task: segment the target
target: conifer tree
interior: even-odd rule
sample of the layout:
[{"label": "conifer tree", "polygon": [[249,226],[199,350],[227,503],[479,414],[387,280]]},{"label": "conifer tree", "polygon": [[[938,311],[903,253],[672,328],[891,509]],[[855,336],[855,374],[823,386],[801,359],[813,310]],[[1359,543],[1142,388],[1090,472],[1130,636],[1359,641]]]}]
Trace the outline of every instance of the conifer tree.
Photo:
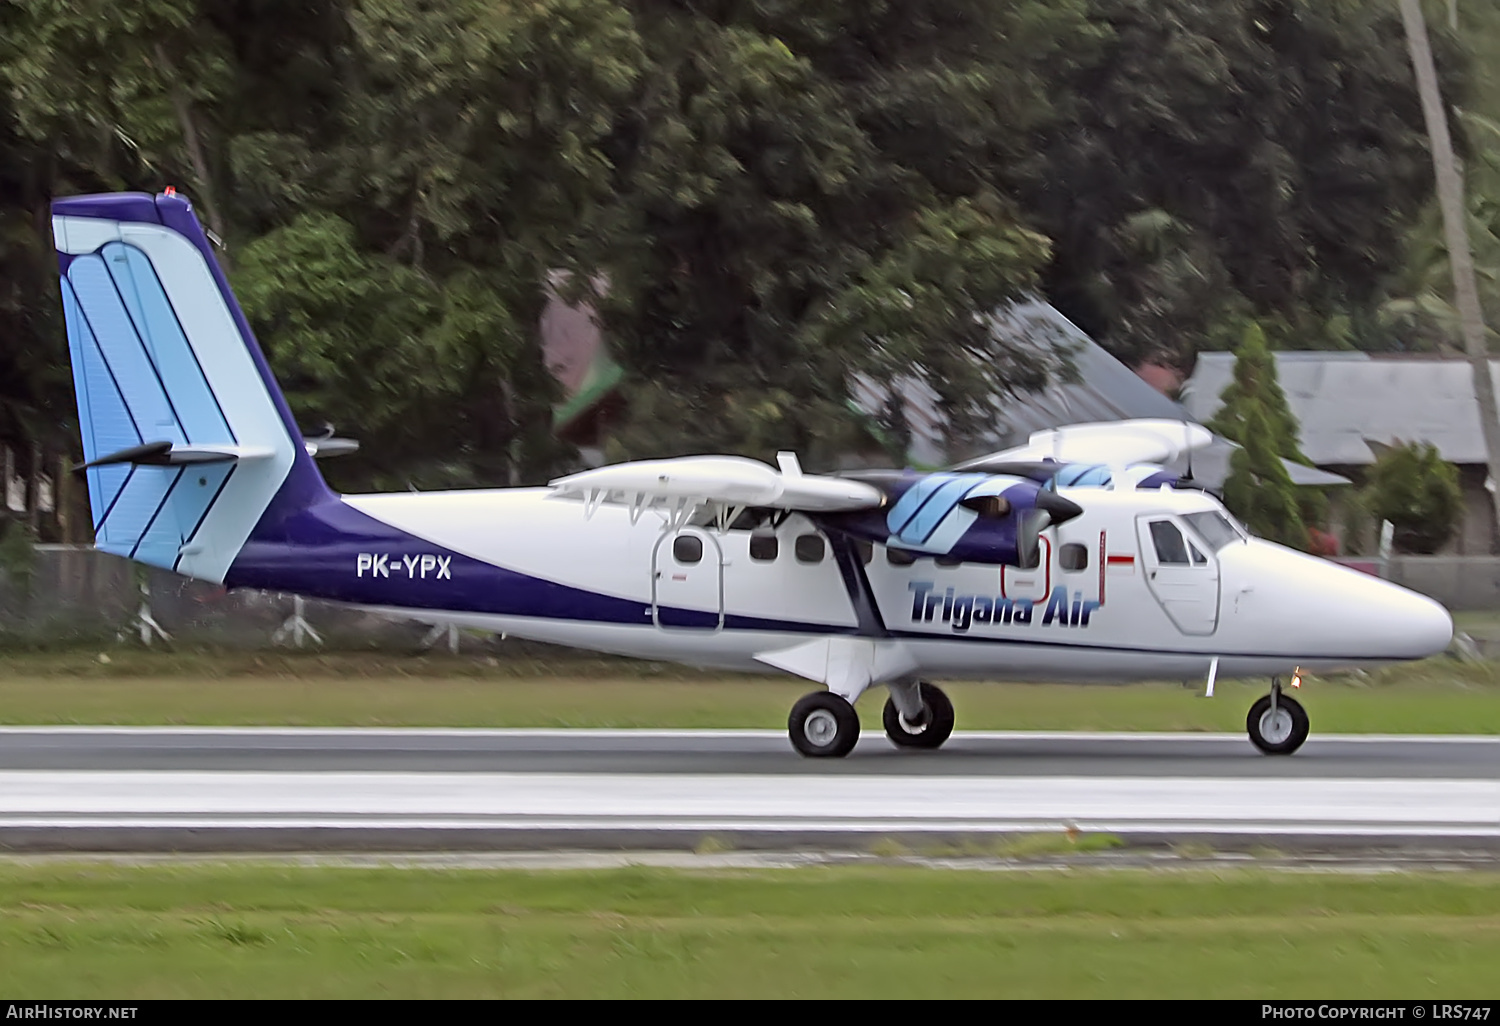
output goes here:
[{"label": "conifer tree", "polygon": [[1221,395],[1223,405],[1207,426],[1225,438],[1244,445],[1249,412],[1252,407],[1260,409],[1265,421],[1271,448],[1277,455],[1309,466],[1308,460],[1298,448],[1298,425],[1278,380],[1274,359],[1261,326],[1254,320],[1247,324],[1237,353],[1232,382]]},{"label": "conifer tree", "polygon": [[1231,472],[1225,484],[1224,498],[1226,506],[1234,513],[1258,536],[1300,549],[1307,547],[1307,533],[1300,511],[1296,492],[1286,468],[1272,444],[1274,432],[1258,402],[1252,397],[1243,406],[1243,441],[1231,458]]},{"label": "conifer tree", "polygon": [[[1320,489],[1296,487],[1277,457],[1312,466],[1298,446],[1299,427],[1277,378],[1274,359],[1261,326],[1252,320],[1245,329],[1235,363],[1233,380],[1222,394],[1223,405],[1207,427],[1244,447],[1231,461],[1231,475],[1225,486],[1226,505],[1262,535],[1304,550],[1308,545],[1306,525],[1324,520],[1328,502]],[[1283,507],[1281,499],[1256,496],[1253,488],[1235,478],[1246,472],[1269,487],[1279,488],[1282,480],[1291,498],[1295,519],[1263,528],[1250,520],[1249,510],[1254,503],[1261,518]],[[1246,455],[1252,447],[1269,455],[1269,461],[1277,465],[1273,474],[1265,457]]]}]

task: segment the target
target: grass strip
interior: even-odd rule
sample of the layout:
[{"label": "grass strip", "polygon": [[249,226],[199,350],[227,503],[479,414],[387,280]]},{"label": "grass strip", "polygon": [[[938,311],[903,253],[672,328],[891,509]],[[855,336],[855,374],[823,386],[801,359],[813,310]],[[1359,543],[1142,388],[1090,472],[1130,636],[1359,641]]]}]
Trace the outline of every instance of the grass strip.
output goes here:
[{"label": "grass strip", "polygon": [[138,866],[0,863],[0,992],[15,998],[900,997],[1455,998],[1492,996],[1500,950],[1500,876],[1480,873],[1349,876],[1240,870],[1153,873],[1124,870],[1000,873],[904,868],[843,867],[753,871],[632,869],[585,871],[378,869],[212,864]]}]

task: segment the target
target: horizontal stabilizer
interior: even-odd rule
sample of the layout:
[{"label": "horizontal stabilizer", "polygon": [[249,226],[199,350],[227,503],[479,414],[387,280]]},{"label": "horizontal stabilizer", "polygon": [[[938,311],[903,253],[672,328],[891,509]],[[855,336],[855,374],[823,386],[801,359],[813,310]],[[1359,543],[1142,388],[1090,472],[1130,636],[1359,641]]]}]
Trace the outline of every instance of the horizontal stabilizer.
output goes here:
[{"label": "horizontal stabilizer", "polygon": [[349,454],[358,451],[360,443],[355,439],[335,438],[304,439],[304,447],[310,456],[320,459]]},{"label": "horizontal stabilizer", "polygon": [[177,466],[190,464],[230,462],[240,460],[270,458],[275,452],[269,447],[250,447],[227,445],[183,445],[164,440],[121,449],[74,467],[75,472],[110,465],[127,464],[141,466]]}]

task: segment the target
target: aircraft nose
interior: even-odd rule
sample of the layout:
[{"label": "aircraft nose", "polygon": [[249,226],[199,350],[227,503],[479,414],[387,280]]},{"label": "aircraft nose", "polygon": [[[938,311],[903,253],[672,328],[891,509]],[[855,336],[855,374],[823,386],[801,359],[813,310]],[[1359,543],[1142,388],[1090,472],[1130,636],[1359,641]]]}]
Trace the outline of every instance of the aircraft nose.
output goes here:
[{"label": "aircraft nose", "polygon": [[1220,552],[1231,609],[1258,638],[1274,637],[1285,652],[1355,660],[1416,660],[1443,652],[1451,641],[1454,626],[1447,610],[1435,600],[1374,576],[1256,539],[1243,547],[1229,546]]},{"label": "aircraft nose", "polygon": [[1447,609],[1433,599],[1390,583],[1366,580],[1361,582],[1362,599],[1354,605],[1360,612],[1358,629],[1370,654],[1389,658],[1419,659],[1442,653],[1450,643],[1453,632],[1452,619]]},{"label": "aircraft nose", "polygon": [[1409,608],[1404,615],[1406,625],[1404,630],[1414,650],[1424,657],[1437,654],[1446,650],[1452,639],[1453,633],[1452,617],[1445,607],[1428,597],[1409,592],[1405,597]]}]

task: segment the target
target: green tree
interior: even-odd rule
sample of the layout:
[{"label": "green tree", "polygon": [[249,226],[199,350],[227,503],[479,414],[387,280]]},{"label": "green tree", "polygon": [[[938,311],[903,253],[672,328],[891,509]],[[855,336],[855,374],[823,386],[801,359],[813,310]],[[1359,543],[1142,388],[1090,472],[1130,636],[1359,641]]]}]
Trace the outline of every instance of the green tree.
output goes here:
[{"label": "green tree", "polygon": [[1245,436],[1241,446],[1231,455],[1230,474],[1224,485],[1225,506],[1243,521],[1255,535],[1298,549],[1306,549],[1307,536],[1296,493],[1285,466],[1272,447],[1273,430],[1265,414],[1258,404],[1247,404],[1244,419]]},{"label": "green tree", "polygon": [[1371,513],[1379,520],[1389,521],[1393,527],[1393,545],[1402,551],[1428,555],[1436,551],[1449,539],[1463,514],[1463,498],[1456,466],[1442,460],[1436,448],[1428,443],[1393,446],[1381,453],[1369,474],[1366,487],[1366,502]]},{"label": "green tree", "polygon": [[[1307,546],[1305,523],[1320,521],[1326,515],[1327,499],[1319,489],[1294,487],[1281,458],[1310,466],[1298,445],[1298,425],[1278,381],[1274,359],[1261,326],[1252,320],[1245,328],[1235,362],[1233,379],[1221,394],[1223,405],[1206,426],[1242,447],[1231,459],[1231,474],[1225,485],[1225,504],[1254,528],[1266,530],[1267,536],[1302,549]],[[1283,515],[1283,489],[1292,497],[1296,517],[1287,520]],[[1262,486],[1275,494],[1257,495]]]},{"label": "green tree", "polygon": [[[1045,123],[1033,135],[1037,158],[1007,168],[1035,225],[1057,243],[1045,278],[1048,294],[1064,313],[1128,364],[1152,355],[1187,368],[1201,348],[1233,348],[1237,324],[1248,314],[1275,328],[1278,345],[1318,348],[1353,344],[1365,337],[1387,277],[1401,261],[1400,239],[1433,190],[1423,124],[1396,4],[1386,0],[1090,0],[1090,15],[1108,34],[1056,74],[1053,90],[1076,98],[1065,117]],[[1462,60],[1445,60],[1444,95],[1463,102]],[[1457,42],[1444,39],[1445,56],[1456,56]]]},{"label": "green tree", "polygon": [[620,119],[615,151],[615,231],[607,265],[612,285],[604,310],[607,332],[628,372],[629,413],[614,439],[618,456],[725,449],[769,457],[776,448],[796,447],[811,463],[827,462],[859,427],[847,401],[849,376],[863,372],[881,383],[916,374],[933,386],[958,427],[994,416],[994,395],[1043,379],[1044,355],[994,344],[979,317],[1036,285],[1050,248],[1002,189],[997,168],[1025,156],[1024,133],[1051,110],[1044,80],[1050,64],[1065,64],[1090,33],[1082,3],[1027,0],[900,0],[872,5],[798,2],[680,4],[654,0],[633,5],[650,64],[636,105]]},{"label": "green tree", "polygon": [[1233,379],[1221,394],[1222,406],[1206,426],[1227,439],[1244,444],[1250,435],[1249,418],[1252,412],[1258,410],[1264,419],[1267,445],[1277,455],[1309,466],[1298,445],[1298,425],[1279,382],[1273,354],[1268,347],[1264,330],[1252,320],[1244,328],[1233,371]]},{"label": "green tree", "polygon": [[1042,290],[1080,324],[1127,358],[1167,339],[1174,354],[1234,343],[1230,330],[1255,315],[1278,344],[1347,340],[1395,249],[1387,244],[1425,201],[1430,173],[1400,33],[1384,0],[889,0],[864,5],[824,0],[536,0],[164,0],[157,4],[0,0],[0,436],[20,446],[71,430],[72,407],[45,212],[50,194],[178,185],[219,235],[262,340],[309,429],[327,420],[368,443],[360,455],[326,466],[342,487],[541,480],[566,452],[548,433],[552,391],[537,328],[552,272],[611,283],[601,309],[630,400],[613,453],[639,455],[712,449],[764,455],[785,446],[825,463],[864,429],[848,404],[848,377],[926,380],[959,430],[991,421],[1001,396],[1042,383],[1059,361],[1043,348],[996,344],[981,316],[1020,294]]}]

